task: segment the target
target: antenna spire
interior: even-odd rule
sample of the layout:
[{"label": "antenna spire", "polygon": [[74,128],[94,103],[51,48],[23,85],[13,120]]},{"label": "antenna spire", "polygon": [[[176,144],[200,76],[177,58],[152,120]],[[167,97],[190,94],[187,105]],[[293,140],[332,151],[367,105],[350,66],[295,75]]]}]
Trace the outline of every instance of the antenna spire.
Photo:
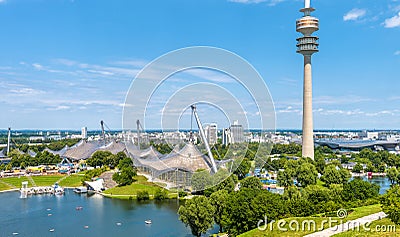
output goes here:
[{"label": "antenna spire", "polygon": [[311,3],[310,5],[311,0],[305,0],[305,8],[310,8],[310,7]]}]

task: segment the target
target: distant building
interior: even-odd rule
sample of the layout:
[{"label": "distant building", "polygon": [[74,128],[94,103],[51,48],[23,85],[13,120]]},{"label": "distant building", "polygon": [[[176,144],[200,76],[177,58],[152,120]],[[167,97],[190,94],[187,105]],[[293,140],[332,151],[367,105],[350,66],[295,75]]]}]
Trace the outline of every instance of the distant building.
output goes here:
[{"label": "distant building", "polygon": [[45,137],[41,136],[30,136],[29,139],[30,142],[41,142],[45,141]]},{"label": "distant building", "polygon": [[233,124],[229,127],[231,128],[225,129],[223,130],[222,139],[223,144],[228,145],[226,144],[241,143],[245,141],[244,137],[244,133],[243,126],[239,124],[237,120],[235,120]]},{"label": "distant building", "polygon": [[87,127],[82,127],[81,131],[81,135],[82,139],[87,139]]},{"label": "distant building", "polygon": [[244,133],[243,126],[239,124],[237,120],[236,121],[235,119],[234,124],[231,125],[230,128],[232,139],[232,143],[240,143],[244,142]]},{"label": "distant building", "polygon": [[205,135],[207,139],[208,144],[212,145],[217,143],[217,137],[218,139],[217,133],[218,131],[216,122],[206,126],[205,129]]},{"label": "distant building", "polygon": [[373,140],[377,140],[379,137],[379,132],[367,132],[367,139]]},{"label": "distant building", "polygon": [[231,136],[230,129],[228,128],[224,129],[223,128],[222,137],[222,144],[227,145],[231,143],[232,143],[231,138]]}]

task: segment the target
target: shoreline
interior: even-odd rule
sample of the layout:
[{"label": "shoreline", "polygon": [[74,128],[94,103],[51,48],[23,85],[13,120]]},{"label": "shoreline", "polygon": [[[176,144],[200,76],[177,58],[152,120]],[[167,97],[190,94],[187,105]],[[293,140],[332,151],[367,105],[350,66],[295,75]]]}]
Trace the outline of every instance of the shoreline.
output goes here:
[{"label": "shoreline", "polygon": [[0,193],[4,193],[9,192],[19,191],[21,189],[15,188],[11,189],[5,190],[0,191]]},{"label": "shoreline", "polygon": [[[12,192],[19,191],[20,191],[20,188],[12,188],[14,189],[9,189],[0,191],[0,193]],[[77,187],[62,187],[65,189],[74,189]],[[43,187],[45,187],[44,185]]]}]

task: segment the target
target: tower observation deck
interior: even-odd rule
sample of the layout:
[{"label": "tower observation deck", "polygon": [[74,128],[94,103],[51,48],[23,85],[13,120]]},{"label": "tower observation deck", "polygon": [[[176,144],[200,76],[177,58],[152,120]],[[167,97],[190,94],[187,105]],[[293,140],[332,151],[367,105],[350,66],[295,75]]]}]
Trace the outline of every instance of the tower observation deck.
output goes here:
[{"label": "tower observation deck", "polygon": [[303,117],[302,132],[303,130],[302,139],[302,157],[308,157],[314,159],[314,151],[313,128],[312,99],[312,77],[311,58],[312,54],[318,52],[318,48],[319,44],[318,41],[318,37],[312,35],[314,32],[319,30],[319,19],[310,15],[315,9],[310,6],[310,0],[305,0],[305,4],[304,8],[299,11],[305,14],[304,16],[296,21],[296,31],[301,33],[304,35],[296,39],[297,41],[297,51],[295,52],[302,54],[304,57],[304,74],[303,97]]}]

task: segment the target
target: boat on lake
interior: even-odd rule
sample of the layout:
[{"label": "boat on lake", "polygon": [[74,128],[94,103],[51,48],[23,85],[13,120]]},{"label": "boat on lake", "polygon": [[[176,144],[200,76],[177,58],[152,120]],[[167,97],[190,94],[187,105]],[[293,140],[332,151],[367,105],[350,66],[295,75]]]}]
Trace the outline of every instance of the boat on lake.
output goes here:
[{"label": "boat on lake", "polygon": [[76,187],[74,190],[74,192],[80,194],[85,193],[89,192],[88,191],[87,187],[83,186],[79,187]]},{"label": "boat on lake", "polygon": [[149,218],[149,220],[145,220],[145,224],[152,224],[152,222]]}]

